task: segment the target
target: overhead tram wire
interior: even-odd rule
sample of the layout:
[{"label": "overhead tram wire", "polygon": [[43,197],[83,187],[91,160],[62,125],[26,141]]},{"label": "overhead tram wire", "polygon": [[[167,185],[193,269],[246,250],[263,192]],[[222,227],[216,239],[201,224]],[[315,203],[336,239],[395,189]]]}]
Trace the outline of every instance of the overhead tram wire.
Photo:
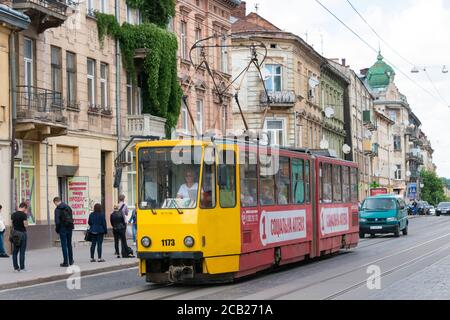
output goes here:
[{"label": "overhead tram wire", "polygon": [[424,71],[428,79],[436,92],[442,100],[447,106],[449,105],[447,101],[442,95],[431,78],[426,68],[424,68]]},{"label": "overhead tram wire", "polygon": [[[373,51],[378,54],[378,51],[365,40],[338,17],[324,5],[318,0],[315,0],[318,4],[328,12],[343,25]],[[428,90],[419,84],[411,78],[399,68],[394,64],[392,62],[385,58],[386,63],[387,62],[399,72],[403,75],[409,80],[413,83],[420,88],[434,99],[439,102],[441,102],[439,98],[438,98],[434,95]]]},{"label": "overhead tram wire", "polygon": [[415,64],[411,62],[411,61],[407,59],[399,53],[386,41],[381,37],[367,21],[363,16],[355,7],[350,1],[351,0],[346,0],[347,2],[358,15],[364,22],[380,40],[402,59],[409,64],[413,66],[415,66]]},{"label": "overhead tram wire", "polygon": [[[351,7],[364,22],[379,39],[385,44],[396,54],[402,59],[409,64],[414,67],[417,65],[411,62],[411,61],[407,59],[403,56],[388,43],[384,38],[379,35],[376,31],[368,22],[364,17],[356,8],[351,2],[350,0],[346,0],[347,2]],[[436,92],[442,100],[446,105],[450,105],[448,103],[442,95],[435,85],[425,67],[424,70],[428,79]]]}]

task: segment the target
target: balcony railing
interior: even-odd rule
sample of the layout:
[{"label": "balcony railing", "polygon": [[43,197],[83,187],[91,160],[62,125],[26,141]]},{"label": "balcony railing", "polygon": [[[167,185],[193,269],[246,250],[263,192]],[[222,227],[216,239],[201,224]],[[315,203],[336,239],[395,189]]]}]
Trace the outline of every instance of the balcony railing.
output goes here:
[{"label": "balcony railing", "polygon": [[161,137],[165,136],[165,125],[166,119],[158,117],[148,114],[144,114],[140,115],[127,115],[127,132],[128,136],[139,135],[152,135]]},{"label": "balcony railing", "polygon": [[287,107],[289,108],[294,106],[297,100],[297,97],[294,90],[287,90],[285,91],[268,91],[268,92],[267,96],[265,91],[261,91],[260,98],[261,105],[262,104],[267,104],[269,101],[271,105],[276,106]]},{"label": "balcony railing", "polygon": [[422,155],[416,152],[408,152],[406,155],[407,160],[410,161],[414,161],[420,163],[418,164],[423,164],[424,160]]},{"label": "balcony railing", "polygon": [[367,139],[366,138],[363,142],[363,146],[364,154],[367,155],[372,156],[370,157],[378,156],[378,143],[372,143],[371,140]]},{"label": "balcony railing", "polygon": [[406,130],[406,135],[410,135],[409,136],[410,141],[418,141],[419,137],[418,130],[415,128],[407,127]]},{"label": "balcony railing", "polygon": [[47,114],[49,113],[62,115],[62,111],[64,110],[64,100],[62,97],[62,93],[51,90],[36,87],[32,86],[16,86],[17,102],[17,107],[18,117],[23,114],[25,118],[33,114]]},{"label": "balcony railing", "polygon": [[369,110],[363,110],[363,122],[371,132],[377,129],[377,126],[374,120],[374,118],[372,112]]},{"label": "balcony railing", "polygon": [[58,27],[63,24],[67,17],[66,13],[67,11],[68,5],[72,3],[67,0],[12,0],[12,5],[14,9],[21,11],[28,15],[32,21],[36,24],[38,33],[42,32],[49,28]]}]

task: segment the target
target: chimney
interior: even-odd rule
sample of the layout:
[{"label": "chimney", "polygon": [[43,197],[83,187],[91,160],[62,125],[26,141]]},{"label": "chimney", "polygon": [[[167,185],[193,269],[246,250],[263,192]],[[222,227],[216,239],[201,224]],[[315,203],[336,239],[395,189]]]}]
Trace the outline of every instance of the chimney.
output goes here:
[{"label": "chimney", "polygon": [[346,67],[346,60],[344,57],[342,60],[341,58],[342,64],[342,66]]},{"label": "chimney", "polygon": [[245,1],[241,1],[240,5],[236,7],[236,8],[231,11],[231,16],[237,19],[240,19],[245,17],[246,15],[246,3]]}]

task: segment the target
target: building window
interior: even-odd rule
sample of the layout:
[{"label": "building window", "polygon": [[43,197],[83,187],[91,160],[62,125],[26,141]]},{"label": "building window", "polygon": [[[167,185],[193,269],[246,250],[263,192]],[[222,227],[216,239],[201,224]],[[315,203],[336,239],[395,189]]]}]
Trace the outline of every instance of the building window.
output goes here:
[{"label": "building window", "polygon": [[95,88],[95,84],[96,80],[95,79],[95,60],[88,58],[87,61],[87,81],[88,101],[89,107],[93,108],[94,107],[96,102],[95,95],[96,95]]},{"label": "building window", "polygon": [[181,21],[180,26],[180,38],[181,54],[181,58],[183,59],[187,59],[187,24],[185,21]]},{"label": "building window", "polygon": [[60,95],[62,90],[61,85],[62,87],[62,80],[61,82],[62,76],[61,55],[61,48],[51,46],[51,80],[53,95],[54,100],[56,97],[56,95]]},{"label": "building window", "polygon": [[167,30],[172,31],[170,32],[174,32],[174,20],[172,16],[170,16],[168,21]]},{"label": "building window", "polygon": [[101,64],[100,75],[100,79],[101,99],[101,105],[103,110],[109,110],[108,99],[108,64],[102,63]]},{"label": "building window", "polygon": [[34,53],[33,55],[34,49],[33,40],[32,40],[28,38],[24,38],[24,83],[26,87],[27,85],[26,91],[28,95],[29,100],[31,98],[33,82],[33,77]]},{"label": "building window", "polygon": [[265,82],[266,88],[269,91],[281,91],[282,84],[281,65],[275,64],[269,64],[265,66],[265,67],[269,77]]},{"label": "building window", "polygon": [[[196,28],[195,33],[195,41],[197,42],[202,39],[202,30],[200,28]],[[196,50],[197,57],[197,64],[200,64],[201,60],[201,52],[202,50],[199,46]]]},{"label": "building window", "polygon": [[16,210],[21,202],[25,202],[28,204],[28,208],[26,212],[29,224],[36,224],[35,206],[36,190],[35,157],[34,145],[25,143],[23,145],[23,156],[21,162],[15,162],[14,182],[15,186],[15,192],[14,197]]},{"label": "building window", "polygon": [[70,52],[66,52],[66,67],[67,89],[67,102],[68,106],[75,107],[76,105],[76,58],[75,54]]},{"label": "building window", "polygon": [[269,142],[272,145],[278,145],[283,146],[284,144],[284,124],[283,120],[266,120],[265,126],[268,134]]},{"label": "building window", "polygon": [[227,128],[227,108],[228,107],[224,106],[222,108],[222,128],[223,132],[225,132]]},{"label": "building window", "polygon": [[394,110],[390,110],[389,113],[389,117],[392,121],[396,122],[397,120],[397,112]]},{"label": "building window", "polygon": [[94,4],[94,0],[87,0],[87,14],[91,16],[94,16],[95,13],[94,12],[95,9]]},{"label": "building window", "polygon": [[197,127],[199,132],[197,133],[202,134],[203,132],[203,101],[201,100],[197,100]]},{"label": "building window", "polygon": [[224,73],[228,73],[228,55],[227,46],[226,48],[227,43],[225,35],[222,37],[221,38],[221,55],[220,53],[221,61],[221,71]]},{"label": "building window", "polygon": [[141,113],[142,99],[142,95],[141,88],[134,85],[132,79],[131,75],[128,71],[127,74],[127,81],[126,85],[127,95],[127,114],[130,115],[140,115]]},{"label": "building window", "polygon": [[184,133],[188,133],[188,114],[186,104],[185,106],[183,102],[181,109],[181,126],[182,130]]},{"label": "building window", "polygon": [[108,13],[108,0],[100,0],[100,11],[103,13]]},{"label": "building window", "polygon": [[394,151],[401,151],[401,136],[399,135],[394,135],[393,137],[393,141]]},{"label": "building window", "polygon": [[401,169],[401,165],[396,165],[395,176],[394,178],[397,180],[401,180],[402,178]]}]

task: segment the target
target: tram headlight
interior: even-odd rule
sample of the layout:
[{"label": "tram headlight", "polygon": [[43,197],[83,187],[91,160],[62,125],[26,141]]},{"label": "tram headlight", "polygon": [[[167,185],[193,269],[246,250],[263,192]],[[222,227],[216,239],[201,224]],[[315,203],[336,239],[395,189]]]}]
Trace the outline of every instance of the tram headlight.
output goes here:
[{"label": "tram headlight", "polygon": [[145,236],[141,238],[141,244],[145,247],[150,247],[151,243],[151,239],[149,237]]},{"label": "tram headlight", "polygon": [[190,236],[186,236],[184,239],[184,242],[185,246],[190,248],[194,246],[194,238]]}]

